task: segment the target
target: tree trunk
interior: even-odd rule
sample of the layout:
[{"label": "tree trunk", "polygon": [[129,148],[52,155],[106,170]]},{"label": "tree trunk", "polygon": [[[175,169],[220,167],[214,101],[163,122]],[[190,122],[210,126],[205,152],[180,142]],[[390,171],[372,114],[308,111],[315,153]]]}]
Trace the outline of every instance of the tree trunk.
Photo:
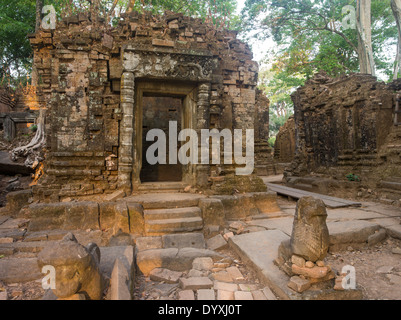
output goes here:
[{"label": "tree trunk", "polygon": [[394,68],[394,80],[398,78],[399,75],[401,75],[401,0],[391,0],[391,7],[397,24],[398,34],[398,40],[397,51]]},{"label": "tree trunk", "polygon": [[371,0],[357,0],[357,20],[358,42],[358,52],[360,64],[360,72],[362,73],[371,74],[375,77],[375,66],[374,62],[372,45],[371,28]]},{"label": "tree trunk", "polygon": [[39,116],[37,120],[37,130],[35,135],[29,144],[25,146],[15,148],[11,152],[11,157],[13,162],[22,157],[26,157],[25,166],[30,167],[36,162],[37,164],[43,160],[42,152],[45,145],[45,109],[41,108],[39,112]]},{"label": "tree trunk", "polygon": [[41,25],[42,17],[43,0],[36,0],[36,19],[35,32],[39,31]]}]

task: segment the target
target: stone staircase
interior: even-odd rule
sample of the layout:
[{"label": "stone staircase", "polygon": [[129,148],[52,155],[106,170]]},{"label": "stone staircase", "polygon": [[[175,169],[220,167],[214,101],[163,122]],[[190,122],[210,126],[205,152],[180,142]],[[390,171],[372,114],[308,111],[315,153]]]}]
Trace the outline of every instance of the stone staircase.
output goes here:
[{"label": "stone staircase", "polygon": [[188,233],[191,232],[203,230],[203,222],[201,209],[198,207],[199,201],[203,196],[197,194],[175,193],[150,193],[148,194],[142,194],[130,197],[128,201],[133,201],[142,205],[144,209],[145,230],[146,236],[156,236],[168,234]]},{"label": "stone staircase", "polygon": [[197,207],[182,207],[184,208],[161,209],[152,209],[144,211],[145,225],[145,231],[148,236],[153,236],[167,234],[190,232],[202,230],[203,226],[203,220],[201,216],[201,209]]}]

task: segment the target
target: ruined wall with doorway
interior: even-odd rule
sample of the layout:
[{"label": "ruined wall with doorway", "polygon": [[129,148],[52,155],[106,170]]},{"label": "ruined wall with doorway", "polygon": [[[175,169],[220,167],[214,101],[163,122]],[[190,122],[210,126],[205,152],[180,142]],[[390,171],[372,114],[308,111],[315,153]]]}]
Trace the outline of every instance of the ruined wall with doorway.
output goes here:
[{"label": "ruined wall with doorway", "polygon": [[[337,189],[345,191],[344,195],[366,196],[370,193],[380,198],[387,197],[382,186],[391,182],[394,188],[401,190],[401,143],[400,126],[394,125],[394,119],[396,99],[396,89],[393,84],[387,85],[383,82],[378,82],[376,78],[369,75],[358,74],[332,79],[324,74],[318,74],[294,93],[292,97],[295,106],[296,152],[295,159],[285,173],[287,183],[294,186],[298,184],[304,187],[309,186],[312,191],[330,192]],[[401,199],[401,193],[399,193],[394,200]],[[325,179],[332,179],[326,183]]]},{"label": "ruined wall with doorway", "polygon": [[[126,191],[133,178],[132,167],[137,165],[137,150],[131,145],[139,129],[133,121],[136,107],[133,96],[136,91],[136,80],[185,82],[197,84],[193,99],[197,102],[196,130],[214,128],[220,129],[227,128],[253,129],[255,121],[256,88],[258,75],[258,67],[248,46],[236,38],[236,32],[217,29],[199,19],[195,19],[178,14],[167,13],[163,16],[133,13],[125,15],[116,27],[110,28],[99,18],[93,19],[83,14],[67,18],[57,24],[56,30],[41,30],[30,37],[33,48],[39,101],[47,109],[46,124],[47,155],[45,162],[44,175],[34,189],[35,198],[42,201],[58,201],[62,199],[111,193],[124,185]],[[204,175],[220,175],[215,168],[206,167]]]},{"label": "ruined wall with doorway", "polygon": [[293,161],[295,154],[295,148],[296,144],[295,141],[295,123],[294,118],[292,115],[287,121],[280,129],[276,137],[274,148],[274,160],[276,168],[277,173],[283,173],[286,167]]}]

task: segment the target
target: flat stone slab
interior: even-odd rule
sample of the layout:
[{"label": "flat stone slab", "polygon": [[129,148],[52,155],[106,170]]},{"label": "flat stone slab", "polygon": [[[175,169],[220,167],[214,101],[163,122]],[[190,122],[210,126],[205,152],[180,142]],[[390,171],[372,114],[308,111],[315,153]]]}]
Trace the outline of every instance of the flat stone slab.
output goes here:
[{"label": "flat stone slab", "polygon": [[211,250],[216,250],[221,249],[227,246],[227,242],[222,235],[219,234],[207,240],[207,247]]},{"label": "flat stone slab", "polygon": [[212,258],[208,257],[200,257],[194,259],[192,264],[192,268],[196,270],[203,271],[208,271],[212,269],[214,265],[214,262]]},{"label": "flat stone slab", "polygon": [[385,218],[386,216],[382,214],[376,212],[368,211],[361,209],[349,208],[347,209],[329,209],[327,210],[328,216],[327,220],[328,222],[333,221],[339,221],[360,220],[367,220],[381,218]]},{"label": "flat stone slab", "polygon": [[43,250],[44,247],[48,245],[52,245],[57,241],[37,241],[33,242],[20,242],[8,243],[0,244],[0,252],[2,248],[3,249],[12,249],[16,252],[34,253],[38,253]]},{"label": "flat stone slab", "polygon": [[289,216],[289,217],[276,218],[268,219],[256,220],[249,223],[250,226],[258,226],[263,227],[269,230],[279,230],[286,234],[290,236],[292,232],[294,218],[293,216]]},{"label": "flat stone slab", "polygon": [[211,289],[213,286],[213,282],[207,277],[193,277],[189,278],[182,278],[179,280],[180,284],[180,287],[184,290],[194,290],[207,289]]},{"label": "flat stone slab", "polygon": [[111,276],[110,281],[110,300],[130,300],[132,299],[130,287],[130,281],[132,277],[130,276],[129,272],[122,261],[117,257]]},{"label": "flat stone slab", "polygon": [[185,234],[173,234],[163,235],[162,238],[162,242],[163,248],[179,248],[177,249],[186,248],[190,248],[205,249],[205,245],[206,246],[204,237],[202,233],[187,233]]},{"label": "flat stone slab", "polygon": [[377,224],[384,228],[395,225],[400,225],[401,221],[399,218],[382,218],[378,219],[373,219],[369,221]]},{"label": "flat stone slab", "polygon": [[0,225],[1,225],[9,219],[11,218],[8,216],[0,216]]},{"label": "flat stone slab", "polygon": [[201,289],[197,291],[197,300],[208,301],[212,301],[216,299],[215,295],[215,291],[212,289]]},{"label": "flat stone slab", "polygon": [[355,220],[353,221],[349,221],[331,222],[327,223],[329,231],[330,237],[330,244],[358,243],[362,243],[367,242],[369,236],[373,234],[381,228],[378,224],[367,221],[361,220]]},{"label": "flat stone slab", "polygon": [[195,300],[195,295],[193,290],[183,290],[178,293],[178,300],[182,301],[189,300]]},{"label": "flat stone slab", "polygon": [[172,271],[167,269],[161,268],[156,268],[150,272],[150,280],[159,282],[163,282],[171,284],[176,283],[178,283],[179,280],[182,275],[182,272]]},{"label": "flat stone slab", "polygon": [[0,238],[11,238],[15,240],[22,240],[26,232],[26,230],[24,229],[12,229],[10,230],[6,229],[2,229],[4,230],[0,230]]},{"label": "flat stone slab", "polygon": [[388,217],[401,217],[401,210],[398,208],[393,206],[389,206],[381,204],[376,203],[364,202],[363,205],[363,209],[367,211],[375,212]]},{"label": "flat stone slab", "polygon": [[217,290],[217,300],[224,301],[226,301],[235,300],[234,293],[234,291],[231,291]]},{"label": "flat stone slab", "polygon": [[234,294],[235,300],[243,300],[241,301],[250,300],[254,300],[251,292],[237,291]]},{"label": "flat stone slab", "polygon": [[163,247],[162,241],[162,237],[160,236],[156,237],[140,237],[136,239],[136,248],[138,252],[143,251],[155,249],[162,249]]},{"label": "flat stone slab", "polygon": [[290,237],[280,230],[269,230],[258,232],[235,236],[229,239],[229,244],[237,253],[241,257],[242,261],[246,263],[254,269],[262,280],[280,297],[284,299],[289,299],[290,291],[286,289],[289,278],[278,267],[274,265],[274,261],[277,257],[278,249],[282,241],[288,240]]},{"label": "flat stone slab", "polygon": [[26,282],[40,279],[44,277],[44,274],[41,273],[37,263],[37,258],[11,258],[9,259],[0,259],[0,281],[7,283],[22,283]]},{"label": "flat stone slab", "polygon": [[401,239],[401,225],[393,225],[385,228],[387,232],[390,236],[394,238]]},{"label": "flat stone slab", "polygon": [[214,288],[215,290],[219,290],[231,292],[235,292],[235,291],[239,290],[238,285],[234,283],[229,283],[217,281],[214,281]]},{"label": "flat stone slab", "polygon": [[361,203],[339,198],[329,196],[315,193],[302,190],[288,187],[281,185],[269,183],[266,183],[267,187],[271,190],[283,195],[289,196],[296,199],[299,199],[306,196],[311,196],[320,199],[324,202],[327,207],[332,208],[355,207],[360,207]]},{"label": "flat stone slab", "polygon": [[223,257],[215,252],[207,249],[185,248],[180,249],[174,248],[167,249],[157,249],[144,251],[137,253],[137,264],[140,271],[147,277],[154,268],[163,268],[175,271],[184,271],[192,269],[192,264],[195,259],[199,257],[211,257],[215,263],[216,262]]},{"label": "flat stone slab", "polygon": [[30,221],[30,220],[19,218],[21,219],[8,219],[3,223],[0,226],[0,230],[7,229],[16,229],[26,227]]},{"label": "flat stone slab", "polygon": [[177,208],[178,204],[181,207],[193,207],[198,205],[200,199],[205,198],[207,196],[196,194],[174,193],[148,193],[150,194],[145,194],[128,197],[123,200],[130,202],[138,203],[143,205],[144,209],[156,209]]}]

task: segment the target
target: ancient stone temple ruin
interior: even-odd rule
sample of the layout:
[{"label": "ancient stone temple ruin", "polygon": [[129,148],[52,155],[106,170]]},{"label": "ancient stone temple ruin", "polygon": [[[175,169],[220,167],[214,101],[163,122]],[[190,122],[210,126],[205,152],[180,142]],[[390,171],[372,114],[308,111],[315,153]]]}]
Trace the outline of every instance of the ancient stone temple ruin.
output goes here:
[{"label": "ancient stone temple ruin", "polygon": [[[83,14],[60,22],[55,30],[43,30],[30,38],[34,51],[34,68],[37,74],[38,98],[47,109],[46,122],[46,157],[44,174],[34,192],[38,199],[56,201],[63,198],[111,193],[118,189],[129,194],[133,191],[146,190],[146,185],[157,182],[169,182],[172,189],[180,190],[187,186],[209,187],[213,181],[217,183],[216,190],[224,177],[218,177],[232,172],[232,166],[163,164],[149,167],[145,155],[150,143],[146,141],[146,133],[153,129],[162,129],[169,139],[169,122],[176,121],[178,130],[193,129],[200,135],[201,129],[244,129],[258,129],[256,147],[262,165],[266,163],[270,150],[267,146],[268,132],[268,101],[257,89],[258,64],[252,60],[252,53],[247,45],[236,38],[236,32],[219,30],[197,19],[185,17],[180,14],[167,14],[160,16],[132,13],[125,16],[118,26],[111,29],[99,21],[92,22]],[[263,186],[255,180],[253,191],[263,191]]]},{"label": "ancient stone temple ruin", "polygon": [[397,93],[400,89],[399,80],[387,85],[382,82],[378,82],[376,78],[369,75],[358,74],[332,79],[323,74],[317,74],[314,78],[308,81],[305,86],[298,89],[292,96],[295,108],[295,134],[296,144],[295,157],[285,174],[287,183],[300,188],[325,193],[339,191],[358,196],[368,196],[368,190],[375,190],[375,198],[391,202],[398,201],[401,197],[400,144],[401,130],[398,110],[399,100]]}]

